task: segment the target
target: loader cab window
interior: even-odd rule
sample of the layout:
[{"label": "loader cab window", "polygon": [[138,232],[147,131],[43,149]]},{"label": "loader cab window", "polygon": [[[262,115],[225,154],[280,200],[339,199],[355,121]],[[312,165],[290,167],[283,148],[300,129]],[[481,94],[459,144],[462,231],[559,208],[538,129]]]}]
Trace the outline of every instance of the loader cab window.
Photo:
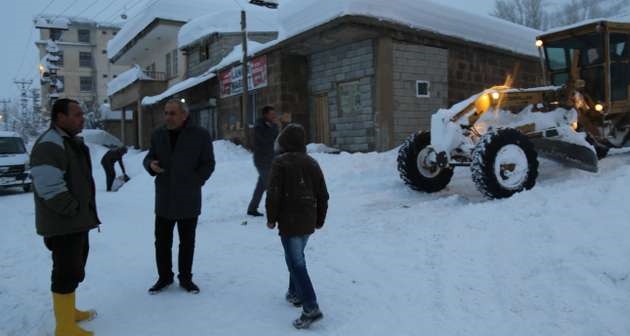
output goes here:
[{"label": "loader cab window", "polygon": [[630,82],[630,34],[610,33],[610,50],[611,66],[610,70],[611,80],[611,101],[620,101],[627,100],[628,98]]},{"label": "loader cab window", "polygon": [[560,40],[545,42],[545,50],[547,65],[550,72],[553,85],[565,85],[571,78],[571,72],[573,67],[577,68],[580,79],[585,80],[585,91],[591,98],[597,101],[603,101],[605,97],[604,94],[604,67],[605,57],[603,51],[603,34],[595,33],[579,36],[573,36]]}]

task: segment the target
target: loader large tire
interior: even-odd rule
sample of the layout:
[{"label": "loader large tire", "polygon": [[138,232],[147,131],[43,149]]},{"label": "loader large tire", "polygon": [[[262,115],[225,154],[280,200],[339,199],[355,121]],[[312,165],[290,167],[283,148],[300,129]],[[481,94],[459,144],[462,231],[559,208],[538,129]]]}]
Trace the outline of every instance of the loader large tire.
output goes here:
[{"label": "loader large tire", "polygon": [[538,165],[537,154],[531,141],[519,131],[512,129],[501,129],[484,135],[474,149],[471,166],[472,178],[478,190],[488,198],[507,198],[518,192],[531,189],[535,184],[538,173]]},{"label": "loader large tire", "polygon": [[597,141],[596,141],[590,134],[586,136],[586,141],[588,142],[594,147],[598,160],[600,160],[606,157],[607,156],[610,149],[611,148],[605,145],[607,144],[603,144]]},{"label": "loader large tire", "polygon": [[423,161],[421,156],[426,153],[425,148],[430,145],[430,132],[417,132],[409,137],[404,143],[399,150],[397,161],[399,174],[402,180],[413,189],[430,193],[439,191],[445,188],[451,180],[453,173],[453,168],[449,167],[441,168],[436,166],[432,167],[422,166],[421,162]]}]

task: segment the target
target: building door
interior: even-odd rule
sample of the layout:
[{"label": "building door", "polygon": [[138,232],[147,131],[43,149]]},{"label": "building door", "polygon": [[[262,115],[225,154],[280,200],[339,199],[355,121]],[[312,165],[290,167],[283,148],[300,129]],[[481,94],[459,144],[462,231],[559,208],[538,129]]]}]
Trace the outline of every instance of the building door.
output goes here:
[{"label": "building door", "polygon": [[329,119],[328,98],[327,94],[323,94],[314,96],[314,103],[315,125],[315,139],[314,139],[316,143],[322,143],[328,145],[330,144],[330,134]]}]

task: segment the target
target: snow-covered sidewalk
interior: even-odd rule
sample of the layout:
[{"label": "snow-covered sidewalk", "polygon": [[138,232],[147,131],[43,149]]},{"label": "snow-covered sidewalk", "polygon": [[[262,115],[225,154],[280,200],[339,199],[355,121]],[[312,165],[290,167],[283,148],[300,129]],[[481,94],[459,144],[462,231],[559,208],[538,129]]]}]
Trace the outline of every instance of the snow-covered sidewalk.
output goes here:
[{"label": "snow-covered sidewalk", "polygon": [[[308,331],[321,335],[630,335],[630,186],[630,154],[617,154],[602,161],[599,174],[567,169],[548,161],[542,161],[538,183],[534,189],[505,200],[487,201],[475,189],[467,169],[460,168],[447,190],[431,195],[409,190],[397,176],[394,151],[384,153],[352,154],[314,154],[326,175],[331,199],[327,224],[311,238],[307,252],[308,265],[325,318]],[[124,159],[132,180],[117,193],[104,193],[104,176],[98,161],[106,149],[91,145],[97,184],[97,201],[102,222],[101,233],[92,232],[86,280],[77,292],[79,306],[96,308],[100,316],[84,326],[100,335],[295,335],[291,322],[300,312],[284,301],[288,277],[277,232],[266,229],[264,219],[245,218],[244,213],[257,177],[249,154],[241,148],[221,141],[215,143],[216,171],[204,188],[203,214],[198,225],[194,277],[202,292],[192,296],[174,286],[160,295],[148,296],[147,289],[156,279],[153,242],[153,182],[140,165],[144,153],[131,151]],[[50,256],[34,229],[32,193],[0,192],[1,233],[0,238],[0,336],[52,335],[53,321],[49,288]]]}]

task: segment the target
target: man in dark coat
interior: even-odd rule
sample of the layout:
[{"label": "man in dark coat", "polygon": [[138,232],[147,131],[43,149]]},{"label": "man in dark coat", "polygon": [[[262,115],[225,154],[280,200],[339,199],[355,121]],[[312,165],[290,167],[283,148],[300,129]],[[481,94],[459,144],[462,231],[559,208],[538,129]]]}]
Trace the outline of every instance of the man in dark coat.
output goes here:
[{"label": "man in dark coat", "polygon": [[301,316],[293,322],[294,327],[300,329],[309,327],[311,323],[323,317],[318,305],[316,296],[307,270],[304,251],[310,235],[317,229],[321,229],[324,224],[327,211],[329,198],[323,174],[317,162],[306,153],[305,134],[303,127],[296,124],[289,124],[280,134],[277,141],[279,154],[273,161],[270,176],[269,186],[267,192],[266,204],[268,227],[273,230],[277,223],[290,276],[286,300],[297,306],[301,305],[303,309]]},{"label": "man in dark coat", "polygon": [[123,146],[124,147],[115,148],[108,151],[104,154],[101,160],[101,164],[104,169],[106,177],[106,191],[111,191],[114,180],[116,176],[115,173],[115,163],[118,162],[126,182],[129,178],[126,173],[123,161],[123,157],[127,152],[127,148]]},{"label": "man in dark coat", "polygon": [[164,109],[165,119],[165,126],[154,131],[151,140],[151,147],[143,162],[145,168],[151,176],[155,176],[155,215],[155,243],[158,280],[148,291],[152,294],[157,293],[173,283],[172,260],[171,252],[174,226],[177,225],[180,242],[178,259],[179,283],[182,288],[191,293],[199,293],[199,288],[192,280],[192,269],[197,221],[201,211],[201,188],[214,170],[215,164],[211,139],[207,130],[189,123],[188,118],[189,114],[186,105],[181,101],[173,99],[167,102]]},{"label": "man in dark coat", "polygon": [[274,142],[278,135],[277,117],[274,108],[270,106],[265,106],[262,110],[262,117],[257,120],[254,127],[253,157],[255,166],[259,175],[256,186],[247,210],[247,214],[253,216],[263,216],[263,214],[257,211],[263,194],[267,188],[269,172],[274,155]]},{"label": "man in dark coat", "polygon": [[80,328],[75,322],[92,319],[95,315],[95,311],[78,311],[75,306],[75,290],[85,277],[85,269],[89,248],[89,231],[99,226],[100,222],[96,212],[95,191],[89,149],[77,135],[82,130],[84,123],[84,113],[76,100],[60,99],[55,101],[51,111],[51,127],[37,139],[32,149],[30,159],[34,190],[35,212],[37,233],[44,237],[44,244],[52,253],[52,265],[51,287],[56,325],[55,335],[93,335],[93,333]]}]

